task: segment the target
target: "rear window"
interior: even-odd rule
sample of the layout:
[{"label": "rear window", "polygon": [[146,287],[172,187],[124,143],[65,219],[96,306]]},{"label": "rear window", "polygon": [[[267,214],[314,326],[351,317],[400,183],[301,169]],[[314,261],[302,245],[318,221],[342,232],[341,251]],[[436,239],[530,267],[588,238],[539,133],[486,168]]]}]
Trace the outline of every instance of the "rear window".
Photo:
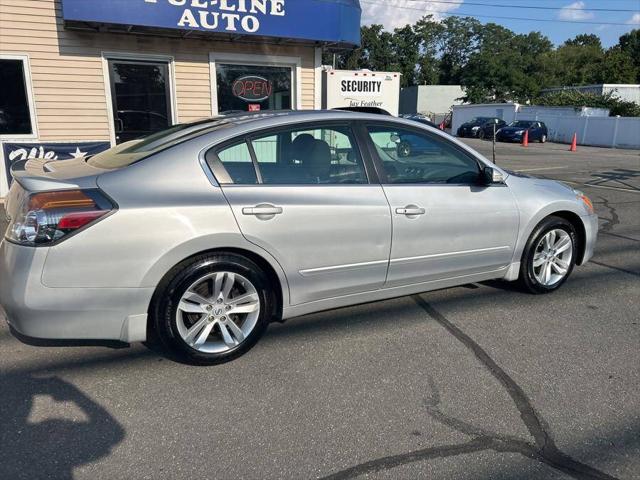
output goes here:
[{"label": "rear window", "polygon": [[104,169],[116,169],[128,166],[153,154],[205,133],[229,126],[228,120],[222,119],[216,121],[209,120],[186,124],[180,124],[140,139],[129,141],[88,158],[87,163],[93,166]]}]

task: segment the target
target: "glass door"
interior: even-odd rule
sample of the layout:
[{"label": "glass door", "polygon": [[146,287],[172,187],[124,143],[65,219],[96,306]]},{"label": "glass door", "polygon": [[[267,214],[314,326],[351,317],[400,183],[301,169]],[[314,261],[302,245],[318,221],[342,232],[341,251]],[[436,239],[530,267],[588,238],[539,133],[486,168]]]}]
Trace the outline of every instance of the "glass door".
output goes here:
[{"label": "glass door", "polygon": [[113,115],[116,143],[121,143],[142,137],[167,128],[172,125],[172,113],[171,109],[169,67],[167,62],[155,62],[120,60],[109,60],[109,72],[111,87]]}]

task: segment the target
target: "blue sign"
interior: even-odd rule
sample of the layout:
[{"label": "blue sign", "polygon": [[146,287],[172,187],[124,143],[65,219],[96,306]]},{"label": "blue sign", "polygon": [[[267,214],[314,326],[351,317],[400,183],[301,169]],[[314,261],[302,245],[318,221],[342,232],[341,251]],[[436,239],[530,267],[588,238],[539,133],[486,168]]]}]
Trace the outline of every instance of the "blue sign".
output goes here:
[{"label": "blue sign", "polygon": [[11,166],[14,162],[27,159],[58,160],[63,160],[82,157],[89,155],[94,155],[110,148],[110,142],[87,142],[65,143],[29,143],[3,142],[2,147],[7,174],[8,183],[10,184],[12,179],[10,171]]},{"label": "blue sign", "polygon": [[236,35],[254,35],[360,45],[360,31],[361,11],[359,0],[62,0],[63,18],[67,21],[76,21],[201,31],[229,33]]}]

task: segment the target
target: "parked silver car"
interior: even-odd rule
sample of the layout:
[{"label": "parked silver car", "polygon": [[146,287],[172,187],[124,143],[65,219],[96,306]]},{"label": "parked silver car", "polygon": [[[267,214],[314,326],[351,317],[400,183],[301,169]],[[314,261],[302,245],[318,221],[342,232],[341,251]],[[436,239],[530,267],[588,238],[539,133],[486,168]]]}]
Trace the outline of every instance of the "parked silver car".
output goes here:
[{"label": "parked silver car", "polygon": [[[13,331],[23,338],[142,341],[153,335],[172,351],[193,363],[212,364],[230,360],[250,350],[271,322],[324,310],[491,279],[519,280],[530,293],[546,293],[559,288],[577,264],[584,264],[593,254],[598,220],[586,196],[559,182],[525,177],[504,171],[462,143],[436,129],[408,120],[351,112],[304,112],[230,116],[176,127],[140,140],[129,142],[92,157],[62,161],[30,160],[16,163],[6,209],[11,222],[0,246],[0,300]],[[400,154],[401,138],[418,137],[431,146],[405,156]]]}]

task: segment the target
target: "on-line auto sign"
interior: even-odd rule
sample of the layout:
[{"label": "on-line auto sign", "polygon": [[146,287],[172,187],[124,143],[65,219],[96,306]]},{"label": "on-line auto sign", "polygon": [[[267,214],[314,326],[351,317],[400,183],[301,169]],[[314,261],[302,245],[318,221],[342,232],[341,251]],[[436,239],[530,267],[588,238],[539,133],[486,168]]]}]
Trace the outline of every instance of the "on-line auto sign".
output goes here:
[{"label": "on-line auto sign", "polygon": [[247,33],[256,33],[260,27],[260,20],[258,15],[285,16],[285,0],[145,0],[146,3],[156,4],[160,1],[164,1],[176,7],[185,7],[177,25],[181,27],[200,28],[215,30],[222,27],[227,31],[238,31],[238,28]]}]

